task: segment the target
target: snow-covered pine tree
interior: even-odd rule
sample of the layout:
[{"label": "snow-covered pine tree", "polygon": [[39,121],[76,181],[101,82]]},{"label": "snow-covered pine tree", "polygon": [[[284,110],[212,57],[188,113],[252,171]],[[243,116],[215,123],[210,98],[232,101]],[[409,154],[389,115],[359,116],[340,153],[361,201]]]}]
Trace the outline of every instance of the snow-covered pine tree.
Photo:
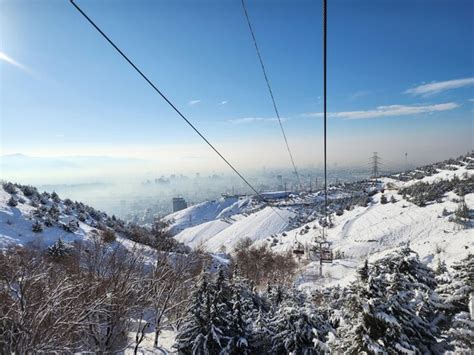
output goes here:
[{"label": "snow-covered pine tree", "polygon": [[369,277],[371,269],[366,261],[363,267],[358,270],[358,279],[350,285],[348,292],[344,293],[345,301],[341,311],[341,324],[338,330],[337,330],[339,341],[331,343],[333,351],[337,353],[360,354],[360,353],[373,354],[383,353],[386,349],[378,343],[377,338],[381,336],[383,328],[380,321],[374,314],[374,305],[372,301],[381,293],[377,279]]},{"label": "snow-covered pine tree", "polygon": [[285,294],[285,298],[280,304],[274,316],[270,322],[270,328],[273,334],[272,339],[272,346],[271,353],[276,354],[287,354],[291,353],[298,354],[320,354],[329,350],[324,342],[328,327],[319,316],[316,309],[310,306],[303,294],[293,289],[290,294]]},{"label": "snow-covered pine tree", "polygon": [[454,213],[455,217],[455,221],[459,224],[465,227],[467,227],[470,220],[470,214],[469,209],[466,203],[464,198],[462,198],[458,205],[458,206]]},{"label": "snow-covered pine tree", "polygon": [[32,226],[32,231],[35,233],[41,233],[43,230],[43,226],[41,222],[37,220],[36,219]]},{"label": "snow-covered pine tree", "polygon": [[249,343],[250,353],[252,354],[256,353],[265,354],[271,353],[271,338],[273,334],[270,328],[270,322],[268,318],[269,314],[268,312],[263,311],[261,307],[255,313],[256,317],[251,322],[249,326],[250,328]]},{"label": "snow-covered pine tree", "polygon": [[442,293],[446,306],[446,314],[449,321],[445,323],[446,325],[443,334],[447,340],[451,350],[457,353],[467,353],[474,348],[474,325],[472,304],[474,297],[474,254],[469,254],[466,258],[454,264],[450,282],[443,284]]},{"label": "snow-covered pine tree", "polygon": [[53,258],[58,258],[56,259],[62,258],[68,255],[68,250],[66,246],[61,239],[60,237],[55,243],[48,247],[48,255],[52,257]]},{"label": "snow-covered pine tree", "polygon": [[344,318],[344,325],[340,327],[339,335],[341,339],[341,345],[337,350],[352,353],[366,352],[372,354],[384,352],[393,353],[428,353],[436,344],[439,331],[436,325],[440,317],[439,297],[434,290],[436,284],[433,271],[420,262],[418,255],[407,246],[376,261],[369,269],[369,277],[366,285],[360,279],[351,285],[352,290],[351,295],[347,303],[347,312]]},{"label": "snow-covered pine tree", "polygon": [[474,254],[469,254],[466,258],[452,265],[452,274],[451,281],[443,291],[448,307],[451,311],[451,315],[462,311],[469,312],[469,300],[470,294],[474,292]]},{"label": "snow-covered pine tree", "polygon": [[230,319],[229,317],[228,322],[229,332],[230,338],[226,346],[222,353],[228,355],[236,354],[249,354],[249,337],[247,321],[247,313],[246,315],[242,294],[241,285],[235,282],[235,276],[231,285],[232,294]]},{"label": "snow-covered pine tree", "polygon": [[218,312],[220,308],[216,306],[215,301],[216,299],[215,286],[209,282],[209,275],[204,271],[200,276],[195,289],[192,294],[192,301],[186,313],[185,320],[183,324],[178,331],[174,347],[176,348],[179,354],[214,355],[220,354],[221,351],[229,339],[224,334],[224,329],[219,328],[226,322],[225,318],[228,314],[224,315]]},{"label": "snow-covered pine tree", "polygon": [[474,321],[468,312],[458,312],[452,319],[451,327],[445,332],[445,336],[447,336],[449,342],[450,350],[454,351],[455,354],[472,354],[474,347]]}]

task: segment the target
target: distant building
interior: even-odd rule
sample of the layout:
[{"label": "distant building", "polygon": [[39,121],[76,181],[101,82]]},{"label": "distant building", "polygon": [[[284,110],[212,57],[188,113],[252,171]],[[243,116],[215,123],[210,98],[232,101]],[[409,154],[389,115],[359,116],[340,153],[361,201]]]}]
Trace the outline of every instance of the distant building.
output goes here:
[{"label": "distant building", "polygon": [[184,198],[180,197],[175,197],[172,199],[173,205],[173,212],[176,212],[184,209],[187,208],[187,204]]},{"label": "distant building", "polygon": [[281,191],[284,188],[283,179],[282,175],[278,175],[276,176],[277,180],[277,190]]}]

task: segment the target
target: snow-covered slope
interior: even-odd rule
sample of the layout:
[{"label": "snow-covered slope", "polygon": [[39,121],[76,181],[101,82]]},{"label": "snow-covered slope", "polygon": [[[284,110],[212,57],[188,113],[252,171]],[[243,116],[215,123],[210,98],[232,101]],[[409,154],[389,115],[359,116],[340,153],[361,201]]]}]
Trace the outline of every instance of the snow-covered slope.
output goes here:
[{"label": "snow-covered slope", "polygon": [[[349,210],[343,210],[342,215],[332,214],[334,227],[327,230],[327,240],[331,242],[332,251],[339,256],[333,263],[323,265],[323,279],[315,278],[319,273],[319,261],[306,260],[307,252],[301,261],[305,268],[299,281],[302,286],[316,285],[345,284],[352,279],[356,268],[364,259],[375,260],[398,246],[409,242],[412,248],[419,253],[422,260],[434,267],[439,260],[445,260],[448,265],[474,251],[474,235],[472,227],[463,228],[453,221],[453,215],[459,204],[460,196],[453,191],[446,192],[438,201],[433,201],[422,207],[413,203],[410,198],[402,196],[401,189],[414,185],[419,182],[433,184],[445,180],[451,180],[455,177],[465,181],[471,181],[469,192],[464,198],[471,213],[474,208],[474,194],[472,190],[472,178],[474,174],[472,167],[472,157],[465,158],[440,168],[421,169],[414,172],[415,178],[405,181],[387,177],[382,179],[378,189],[384,189],[384,193],[379,192],[371,197],[371,201],[366,207],[356,204]],[[302,223],[296,228],[283,221],[268,207],[253,213],[236,214],[229,218],[217,218],[180,231],[175,237],[179,241],[191,247],[203,246],[210,251],[216,251],[224,247],[229,253],[239,240],[249,237],[258,244],[267,243],[276,251],[290,250],[294,248],[296,240],[309,248],[321,233],[321,228],[317,220],[309,223]],[[296,217],[307,204],[318,203],[314,196],[302,196],[279,202],[279,212],[285,218]],[[388,203],[381,203],[382,194],[387,198]],[[334,192],[344,199],[344,192]],[[185,210],[183,214],[190,213]]]},{"label": "snow-covered slope", "polygon": [[[79,202],[73,202],[69,200],[61,200],[57,195],[45,193],[39,194],[36,189],[29,186],[16,187],[8,182],[10,192],[6,191],[4,185],[0,184],[0,250],[13,246],[26,246],[31,245],[36,248],[45,249],[60,239],[67,244],[71,244],[75,242],[87,242],[100,235],[102,230],[107,229],[114,232],[116,240],[111,243],[119,247],[123,247],[128,250],[139,249],[144,258],[145,263],[151,263],[155,260],[157,251],[146,245],[133,241],[126,237],[128,228],[123,221],[118,220]],[[34,224],[39,224],[41,229],[35,229]],[[16,204],[12,205],[11,200],[15,200]],[[26,196],[24,191],[28,191]]]},{"label": "snow-covered slope", "polygon": [[165,221],[170,223],[169,232],[174,235],[175,235],[187,228],[203,224],[207,222],[230,217],[237,214],[254,209],[257,202],[250,197],[244,197],[240,198],[231,196],[232,197],[222,197],[213,201],[206,201],[189,207],[185,209],[171,214],[165,217]]},{"label": "snow-covered slope", "polygon": [[278,209],[278,214],[270,207],[266,207],[256,212],[248,215],[239,214],[232,217],[216,219],[191,228],[187,228],[175,236],[177,240],[191,247],[197,247],[201,245],[208,251],[215,252],[224,247],[227,251],[231,251],[237,242],[245,237],[255,241],[263,239],[275,234],[283,232],[288,226],[288,219],[295,214],[289,209]]}]

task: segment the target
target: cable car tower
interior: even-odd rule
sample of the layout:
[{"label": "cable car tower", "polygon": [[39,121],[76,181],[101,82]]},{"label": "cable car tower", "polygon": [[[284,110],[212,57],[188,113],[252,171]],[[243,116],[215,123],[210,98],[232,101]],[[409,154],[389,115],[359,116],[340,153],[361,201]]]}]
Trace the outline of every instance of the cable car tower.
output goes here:
[{"label": "cable car tower", "polygon": [[327,0],[322,0],[323,7],[322,12],[323,17],[322,21],[323,25],[323,108],[324,130],[324,208],[325,224],[322,229],[322,235],[321,239],[315,241],[317,249],[319,253],[320,273],[320,277],[322,277],[322,267],[323,263],[332,263],[333,259],[333,255],[330,243],[326,239],[326,231],[325,229],[329,227],[329,222],[327,204],[328,206],[327,173]]},{"label": "cable car tower", "polygon": [[[323,7],[322,11],[323,17],[323,107],[324,129],[324,213],[325,223],[323,223],[321,234],[315,237],[313,244],[310,250],[311,253],[319,258],[320,270],[320,277],[322,277],[322,267],[324,263],[333,263],[333,254],[330,242],[326,240],[326,230],[329,226],[328,209],[327,171],[327,0],[322,0]],[[299,257],[305,253],[304,246],[297,240],[297,236],[295,233],[295,241],[293,253]]]}]

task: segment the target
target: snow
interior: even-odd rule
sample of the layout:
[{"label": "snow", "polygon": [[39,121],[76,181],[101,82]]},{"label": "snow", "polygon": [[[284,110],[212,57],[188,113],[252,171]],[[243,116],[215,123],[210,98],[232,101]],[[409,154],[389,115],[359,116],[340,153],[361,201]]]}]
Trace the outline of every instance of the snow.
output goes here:
[{"label": "snow", "polygon": [[[91,240],[94,235],[98,235],[100,231],[88,224],[78,221],[79,227],[77,231],[73,232],[68,232],[56,224],[50,227],[44,227],[42,232],[36,233],[31,230],[35,219],[33,213],[36,208],[30,205],[30,200],[20,190],[17,193],[18,198],[23,198],[26,202],[20,203],[15,207],[8,206],[7,202],[11,195],[5,191],[0,184],[0,250],[13,246],[22,246],[33,245],[38,248],[44,249],[53,244],[59,239],[66,243],[71,243]],[[117,234],[115,244],[130,250],[139,250],[145,264],[153,264],[156,259],[156,251],[149,247],[135,242]],[[73,218],[62,213],[59,218],[59,222],[67,222]],[[64,211],[65,206],[62,200],[58,205],[60,211]]]},{"label": "snow", "polygon": [[60,238],[66,242],[70,242],[85,239],[91,228],[87,225],[81,222],[79,224],[79,230],[74,233],[68,233],[58,226],[51,227],[40,233],[34,233],[32,230],[33,220],[29,219],[34,209],[33,207],[27,204],[29,200],[19,192],[18,195],[25,199],[25,204],[20,203],[15,207],[11,207],[7,205],[10,195],[0,187],[0,249],[4,249],[10,246],[15,245],[24,246],[29,244],[33,244],[46,247],[52,244]]},{"label": "snow", "polygon": [[[154,348],[154,330],[150,329],[146,334],[144,339],[140,344],[137,354],[145,355],[149,355],[154,354],[163,355],[175,353],[173,347],[175,340],[176,332],[170,327],[160,331],[158,343],[158,348]],[[132,332],[128,334],[131,341],[130,346],[125,350],[124,355],[130,355],[134,354],[135,341],[134,341],[136,333]]]},{"label": "snow", "polygon": [[252,201],[251,197],[240,198],[231,196],[232,197],[222,197],[214,201],[206,201],[189,207],[171,214],[165,217],[165,221],[172,222],[168,231],[174,235],[187,228],[218,219],[228,218],[236,214],[244,212],[250,205]]},{"label": "snow", "polygon": [[261,240],[275,234],[283,232],[288,226],[288,219],[295,214],[289,209],[278,209],[278,215],[270,206],[249,215],[238,214],[224,220],[220,219],[204,223],[201,225],[186,229],[175,236],[177,240],[193,248],[195,248],[202,245],[207,251],[213,252],[218,251],[224,246],[227,251],[231,251],[238,241],[244,238],[249,238],[254,241]]},{"label": "snow", "polygon": [[[331,242],[333,251],[343,253],[344,257],[329,264],[324,264],[322,269],[324,278],[319,278],[319,261],[301,260],[303,271],[297,281],[301,288],[321,287],[337,285],[344,286],[354,279],[356,268],[366,259],[374,261],[392,251],[396,248],[409,242],[412,249],[419,253],[421,259],[429,266],[434,267],[439,259],[444,260],[448,266],[454,262],[463,258],[470,252],[474,252],[474,241],[472,229],[463,229],[448,219],[457,207],[458,196],[453,192],[447,193],[442,202],[420,207],[406,200],[397,192],[399,188],[421,182],[433,183],[443,179],[452,179],[455,175],[462,179],[474,173],[463,165],[457,165],[455,170],[440,170],[431,176],[427,176],[419,180],[400,181],[390,178],[381,178],[382,184],[385,188],[384,194],[389,202],[385,204],[380,204],[381,192],[372,196],[372,203],[367,207],[358,206],[350,211],[344,211],[342,216],[333,216],[335,226],[327,231],[327,240]],[[281,222],[281,219],[267,207],[257,212],[234,214],[231,218],[211,220],[183,230],[176,235],[176,239],[192,247],[202,246],[209,251],[216,251],[224,247],[229,252],[241,238],[249,237],[258,244],[269,243],[275,251],[284,251],[293,249],[296,237],[299,243],[309,246],[316,237],[322,233],[319,227],[313,228],[317,222],[307,223],[310,228],[306,234],[300,235],[301,227],[293,229]],[[316,201],[320,196],[314,194],[305,198],[291,196],[289,201],[280,203],[279,213],[287,218],[296,214],[299,207],[309,200]],[[464,196],[468,207],[474,210],[474,194]],[[344,192],[332,191],[334,198],[346,197]],[[396,203],[390,203],[391,195],[396,199]],[[448,216],[443,216],[443,209],[448,210]]]}]

